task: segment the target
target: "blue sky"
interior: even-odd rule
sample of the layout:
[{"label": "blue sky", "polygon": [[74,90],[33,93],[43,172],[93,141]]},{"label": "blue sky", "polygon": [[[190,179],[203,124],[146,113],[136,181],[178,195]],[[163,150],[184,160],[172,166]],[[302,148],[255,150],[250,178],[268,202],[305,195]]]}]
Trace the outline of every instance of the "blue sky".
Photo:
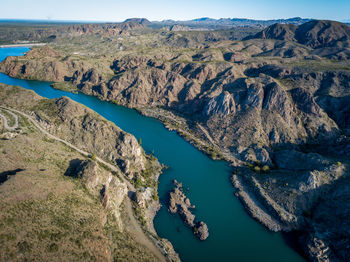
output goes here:
[{"label": "blue sky", "polygon": [[223,17],[231,17],[262,19],[287,18],[299,16],[305,18],[309,18],[339,20],[350,20],[350,0],[275,0],[176,0],[125,0],[121,1],[117,0],[0,0],[0,18],[44,19],[63,20],[108,21],[121,21],[131,17],[143,17],[153,20],[173,19],[178,20],[206,17],[218,18]]}]

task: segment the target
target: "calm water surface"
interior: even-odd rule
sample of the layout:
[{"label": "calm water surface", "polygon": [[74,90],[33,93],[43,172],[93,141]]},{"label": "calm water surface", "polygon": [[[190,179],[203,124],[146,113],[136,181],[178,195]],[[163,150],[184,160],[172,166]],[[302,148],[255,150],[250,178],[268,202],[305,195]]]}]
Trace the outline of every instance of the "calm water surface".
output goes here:
[{"label": "calm water surface", "polygon": [[[155,218],[154,223],[158,235],[170,240],[183,261],[232,261],[243,262],[247,261],[286,262],[293,262],[304,261],[304,259],[286,244],[281,234],[268,232],[264,227],[248,216],[240,203],[234,195],[234,190],[230,182],[231,169],[224,161],[213,161],[179,136],[174,132],[166,130],[160,122],[154,119],[142,116],[135,111],[82,94],[74,94],[50,88],[50,83],[44,82],[15,79],[0,73],[0,82],[11,85],[17,85],[29,89],[46,98],[55,98],[66,96],[92,109],[124,130],[142,139],[142,145],[147,152],[151,152],[163,163],[170,167],[160,176],[159,191],[160,200],[163,206]],[[181,182],[185,188],[190,188],[186,193],[196,207],[194,212],[198,219],[207,223],[210,235],[206,241],[201,242],[194,236],[189,228],[185,226],[179,217],[170,214],[165,206],[168,192],[172,185],[173,178]],[[27,48],[0,48],[0,61],[11,55],[21,55],[30,49]]]}]

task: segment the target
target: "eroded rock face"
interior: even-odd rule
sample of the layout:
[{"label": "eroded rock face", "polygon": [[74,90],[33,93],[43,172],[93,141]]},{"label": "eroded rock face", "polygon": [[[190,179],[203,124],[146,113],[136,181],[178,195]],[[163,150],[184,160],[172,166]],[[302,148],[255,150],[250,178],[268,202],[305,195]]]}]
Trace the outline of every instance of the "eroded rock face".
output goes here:
[{"label": "eroded rock face", "polygon": [[88,190],[90,194],[95,195],[100,197],[101,204],[105,209],[110,211],[114,216],[119,227],[122,228],[122,224],[120,216],[120,212],[119,208],[125,197],[127,197],[128,190],[126,184],[119,180],[119,178],[114,176],[107,172],[103,170],[101,170],[96,162],[90,159],[86,160],[74,159],[70,161],[70,165],[65,174],[65,175],[74,177],[82,180],[82,181]]},{"label": "eroded rock face", "polygon": [[302,44],[315,48],[334,46],[338,43],[336,42],[347,41],[350,39],[350,28],[348,25],[338,22],[334,21],[316,20],[311,21],[298,26],[289,24],[275,24],[265,29],[260,33],[256,34],[254,38],[273,39],[293,41],[296,41]]},{"label": "eroded rock face", "polygon": [[50,132],[89,152],[94,153],[102,158],[106,159],[120,166],[123,172],[132,176],[136,173],[142,172],[145,168],[146,161],[144,152],[135,137],[129,134],[124,132],[117,127],[113,125],[90,110],[81,106],[67,98],[63,97],[52,101],[47,101],[57,113],[58,117],[57,121],[51,117],[44,115],[39,109],[35,112],[41,116],[41,122],[46,122],[50,123]]},{"label": "eroded rock face", "polygon": [[66,172],[65,176],[66,175],[79,178],[83,180],[84,183],[89,190],[94,190],[97,185],[98,184],[100,179],[98,173],[98,166],[95,161],[89,160],[84,160],[74,159],[76,160],[72,160],[70,166]]},{"label": "eroded rock face", "polygon": [[59,52],[53,49],[49,46],[45,46],[40,48],[35,48],[29,51],[24,57],[28,59],[22,62],[19,57],[7,57],[0,65],[0,71],[17,78],[33,79],[47,81],[58,82],[69,81],[81,88],[88,86],[90,88],[101,85],[106,81],[105,74],[112,73],[112,71],[109,64],[102,60],[99,62],[99,70],[93,67],[96,66],[85,60],[74,58],[74,56],[70,56],[66,57]]},{"label": "eroded rock face", "polygon": [[311,153],[305,154],[301,152],[293,150],[283,150],[281,151],[276,151],[274,154],[274,160],[277,167],[282,169],[297,170],[322,170],[331,164],[331,162],[317,153]]},{"label": "eroded rock face", "polygon": [[174,214],[178,213],[186,224],[192,228],[195,235],[201,240],[205,240],[209,235],[208,227],[204,222],[200,221],[199,222],[195,221],[195,217],[190,210],[191,209],[195,208],[191,203],[184,193],[182,188],[182,184],[174,180],[174,186],[175,186],[174,190],[170,192],[169,205],[169,211]]},{"label": "eroded rock face", "polygon": [[[206,130],[214,141],[220,148],[231,151],[234,156],[243,160],[241,153],[257,144],[263,147],[285,144],[298,144],[318,137],[331,137],[337,134],[339,127],[348,128],[350,121],[346,87],[349,77],[347,73],[306,73],[289,66],[284,66],[279,63],[248,64],[208,63],[214,61],[224,61],[229,58],[217,50],[200,50],[186,59],[198,61],[202,63],[184,62],[177,56],[173,57],[163,54],[158,57],[130,54],[116,58],[105,65],[105,70],[97,69],[83,61],[78,62],[72,59],[54,59],[48,56],[52,53],[53,58],[60,55],[50,51],[44,52],[42,57],[35,55],[24,63],[15,58],[0,65],[6,73],[15,68],[13,75],[21,71],[20,65],[24,65],[25,75],[38,78],[35,74],[41,70],[33,65],[50,69],[56,63],[64,63],[63,68],[61,64],[56,66],[65,70],[58,70],[60,78],[67,78],[83,92],[131,107],[164,107],[185,115],[192,121],[199,122]],[[257,42],[243,42],[230,47],[232,55],[241,54],[244,48],[244,55],[250,56],[264,53],[279,49],[289,50],[291,43]],[[103,73],[117,74],[108,82]],[[121,163],[123,167],[133,166],[126,162]],[[45,73],[45,77],[51,78],[51,74]],[[326,89],[330,95],[324,94]]]},{"label": "eroded rock face", "polygon": [[207,116],[216,115],[226,116],[230,114],[234,114],[236,109],[235,108],[235,102],[233,98],[228,92],[224,92],[219,95],[219,96],[211,98],[208,103],[205,107],[203,111],[203,114]]},{"label": "eroded rock face", "polygon": [[312,261],[346,261],[350,254],[350,224],[348,218],[350,210],[349,202],[350,196],[349,183],[349,179],[347,178],[341,181],[340,181],[336,188],[321,197],[323,201],[321,201],[315,206],[313,211],[310,215],[307,226],[308,226],[301,240],[302,245]]}]

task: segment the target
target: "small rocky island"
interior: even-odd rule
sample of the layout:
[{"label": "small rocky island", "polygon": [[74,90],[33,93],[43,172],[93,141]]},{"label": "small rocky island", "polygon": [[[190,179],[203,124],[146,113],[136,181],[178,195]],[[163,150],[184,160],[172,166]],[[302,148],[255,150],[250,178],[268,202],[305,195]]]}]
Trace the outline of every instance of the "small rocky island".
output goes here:
[{"label": "small rocky island", "polygon": [[205,222],[195,220],[195,215],[189,210],[195,208],[195,206],[191,204],[190,200],[186,196],[183,191],[182,184],[175,180],[174,181],[174,189],[169,193],[170,197],[169,204],[169,210],[172,214],[178,213],[186,224],[190,226],[193,230],[193,233],[202,241],[207,239],[209,235],[208,227]]}]

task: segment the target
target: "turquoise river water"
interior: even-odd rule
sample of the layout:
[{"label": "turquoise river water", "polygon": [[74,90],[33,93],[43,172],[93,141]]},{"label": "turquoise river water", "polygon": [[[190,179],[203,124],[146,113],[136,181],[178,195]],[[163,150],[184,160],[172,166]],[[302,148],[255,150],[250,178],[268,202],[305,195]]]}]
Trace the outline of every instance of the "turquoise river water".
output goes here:
[{"label": "turquoise river water", "polygon": [[[34,81],[15,79],[0,73],[0,83],[19,86],[29,89],[46,98],[55,98],[66,96],[92,109],[124,130],[132,134],[138,139],[142,138],[142,145],[147,152],[151,152],[163,163],[169,167],[160,177],[159,184],[159,192],[160,200],[163,206],[157,214],[154,221],[155,228],[159,236],[170,240],[183,261],[187,262],[192,261],[231,261],[244,262],[248,261],[287,262],[305,261],[296,251],[288,246],[281,233],[271,233],[250,217],[246,213],[242,205],[234,195],[234,189],[230,182],[231,169],[226,162],[212,160],[191,145],[173,131],[169,131],[157,120],[142,116],[134,110],[128,109],[81,93],[75,94],[53,89],[48,82]],[[168,212],[166,207],[167,193],[171,189],[173,178],[181,182],[185,188],[190,188],[186,193],[196,207],[194,212],[198,219],[207,223],[210,235],[206,241],[201,242],[192,234],[191,229],[186,226],[177,215],[173,215]],[[21,56],[30,48],[0,48],[0,61],[11,55]]]}]

